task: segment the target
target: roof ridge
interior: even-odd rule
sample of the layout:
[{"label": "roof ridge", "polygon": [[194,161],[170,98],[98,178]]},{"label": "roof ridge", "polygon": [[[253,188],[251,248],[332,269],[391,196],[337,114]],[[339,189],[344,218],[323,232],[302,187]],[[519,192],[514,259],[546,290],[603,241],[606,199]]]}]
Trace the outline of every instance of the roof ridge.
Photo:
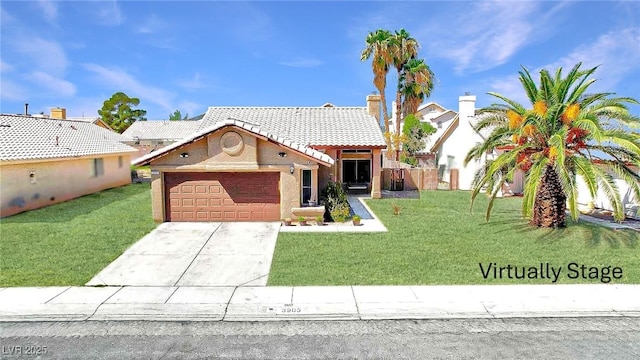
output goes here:
[{"label": "roof ridge", "polygon": [[319,106],[209,106],[208,109],[316,109],[325,110],[348,109],[366,109],[366,106],[335,106],[331,107]]}]

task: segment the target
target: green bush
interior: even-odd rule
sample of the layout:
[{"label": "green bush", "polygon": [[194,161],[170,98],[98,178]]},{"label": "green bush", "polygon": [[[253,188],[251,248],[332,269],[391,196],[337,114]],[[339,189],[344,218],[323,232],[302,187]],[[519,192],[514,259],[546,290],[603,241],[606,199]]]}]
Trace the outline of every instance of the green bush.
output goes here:
[{"label": "green bush", "polygon": [[350,212],[350,208],[347,200],[347,196],[341,183],[330,181],[321,193],[321,199],[324,203],[325,207],[325,218],[327,214],[331,221],[344,222],[349,218]]},{"label": "green bush", "polygon": [[419,163],[416,157],[405,154],[401,154],[401,156],[400,161],[407,164],[411,165],[413,167],[417,167]]}]

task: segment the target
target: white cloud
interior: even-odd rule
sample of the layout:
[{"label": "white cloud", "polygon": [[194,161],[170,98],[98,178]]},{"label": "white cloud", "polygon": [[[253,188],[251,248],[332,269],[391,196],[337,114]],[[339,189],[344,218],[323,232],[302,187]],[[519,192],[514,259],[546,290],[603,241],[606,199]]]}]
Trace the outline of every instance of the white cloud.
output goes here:
[{"label": "white cloud", "polygon": [[52,1],[48,0],[38,0],[37,3],[42,11],[44,19],[48,22],[55,25],[56,19],[57,19],[58,11],[57,4]]},{"label": "white cloud", "polygon": [[278,64],[290,67],[298,67],[307,68],[316,67],[322,65],[324,62],[318,59],[313,58],[309,58],[300,57],[287,61],[283,61]]},{"label": "white cloud", "polygon": [[172,100],[174,95],[162,89],[150,85],[144,84],[139,81],[122,69],[110,68],[95,64],[82,64],[87,70],[97,75],[99,80],[103,85],[114,89],[114,91],[124,91],[128,96],[140,98],[141,101],[148,101],[158,105],[169,111],[172,111]]},{"label": "white cloud", "polygon": [[196,72],[194,75],[191,79],[185,80],[178,82],[178,85],[183,88],[187,90],[197,90],[205,87],[205,84],[202,82],[200,73]]},{"label": "white cloud", "polygon": [[15,69],[12,65],[5,62],[1,59],[0,60],[0,73],[10,72],[14,70]]},{"label": "white cloud", "polygon": [[191,101],[186,100],[188,101],[181,101],[178,105],[178,110],[179,108],[183,117],[188,114],[189,118],[191,118],[200,115],[201,112],[205,112],[203,110],[199,113],[198,114],[198,109],[206,109],[205,108],[205,107],[198,103]]},{"label": "white cloud", "polygon": [[[583,62],[581,69],[587,69],[600,65],[594,75],[597,80],[590,88],[599,92],[616,92],[616,87],[626,76],[635,72],[637,74],[640,70],[640,28],[630,28],[619,31],[609,32],[598,37],[594,42],[577,47],[567,55],[550,64],[533,69],[528,69],[535,81],[539,80],[539,73],[543,68],[553,73],[561,66],[565,75],[576,63]],[[516,74],[510,76],[493,80],[491,84],[491,90],[499,93],[524,104],[529,102]],[[623,96],[635,96],[635,94],[619,94]]]},{"label": "white cloud", "polygon": [[0,98],[4,100],[13,101],[23,101],[27,100],[26,93],[25,89],[20,85],[4,78],[1,80],[0,93]]},{"label": "white cloud", "polygon": [[115,26],[121,25],[124,22],[125,18],[121,11],[120,7],[116,0],[107,1],[94,2],[98,7],[95,13],[98,17],[100,23],[104,25]]},{"label": "white cloud", "polygon": [[[533,69],[528,69],[534,79],[537,83],[541,69],[546,69],[553,74],[561,66],[565,75],[577,63],[582,62],[582,69],[588,69],[599,65],[594,75],[597,80],[590,88],[599,92],[619,92],[616,88],[620,82],[624,80],[627,75],[640,72],[640,35],[640,28],[631,28],[618,31],[614,31],[601,35],[595,42],[580,46],[565,56],[552,63]],[[491,83],[491,90],[527,105],[528,100],[516,74],[502,78],[494,79]],[[620,93],[621,96],[636,96],[636,94]]]},{"label": "white cloud", "polygon": [[13,44],[17,52],[27,56],[24,57],[33,61],[36,68],[39,70],[56,74],[62,74],[66,69],[69,64],[67,58],[65,51],[59,43],[47,40],[37,37],[22,37],[14,39]]},{"label": "white cloud", "polygon": [[76,88],[74,84],[61,78],[58,78],[48,73],[43,72],[39,71],[35,71],[27,75],[26,74],[26,79],[32,82],[37,84],[41,88],[46,88],[50,90],[58,96],[65,97],[69,97],[75,95],[76,91]]},{"label": "white cloud", "polygon": [[444,14],[420,29],[416,33],[416,38],[424,45],[428,44],[430,51],[429,56],[444,58],[454,62],[454,70],[459,74],[466,72],[478,72],[496,67],[508,61],[517,51],[534,38],[532,34],[536,28],[544,26],[541,15],[537,15],[539,3],[526,1],[521,2],[513,1],[491,1],[483,2],[464,3],[456,14]]},{"label": "white cloud", "polygon": [[[502,78],[495,79],[491,82],[490,91],[498,93],[525,106],[531,104],[520,82],[518,77],[515,75]],[[492,103],[502,103],[502,100],[491,96],[489,101]]]},{"label": "white cloud", "polygon": [[136,31],[139,33],[147,34],[151,34],[156,33],[163,30],[166,26],[166,22],[162,21],[156,14],[151,14],[144,22],[137,26]]},{"label": "white cloud", "polygon": [[613,91],[617,84],[625,78],[625,76],[633,72],[640,72],[640,27],[626,29],[619,31],[613,31],[599,36],[595,42],[583,45],[574,50],[566,56],[553,63],[543,67],[551,71],[559,67],[563,68],[565,73],[571,69],[576,63],[583,62],[582,68],[585,69],[599,66],[594,75],[599,80],[592,86],[600,91]]}]

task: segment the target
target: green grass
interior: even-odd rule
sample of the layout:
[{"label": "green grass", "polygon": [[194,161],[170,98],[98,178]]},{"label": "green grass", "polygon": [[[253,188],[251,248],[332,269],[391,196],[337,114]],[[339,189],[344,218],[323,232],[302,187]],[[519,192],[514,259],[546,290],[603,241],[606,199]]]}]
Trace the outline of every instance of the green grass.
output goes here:
[{"label": "green grass", "polygon": [[[554,230],[532,228],[520,216],[521,198],[506,198],[497,200],[490,221],[485,223],[486,198],[482,195],[475,205],[473,215],[469,211],[470,193],[461,191],[423,191],[420,199],[393,199],[369,200],[368,204],[387,227],[390,232],[375,234],[347,234],[281,233],[278,238],[268,285],[350,285],[439,284],[548,284],[551,280],[485,279],[481,275],[479,263],[495,262],[500,266],[538,266],[541,262],[563,267],[558,283],[600,283],[599,279],[568,279],[567,265],[573,262],[590,266],[616,266],[622,268],[624,277],[612,283],[640,283],[640,262],[639,233],[632,231],[617,231],[581,222],[577,224],[569,220],[567,228]],[[393,204],[398,204],[402,208],[400,216],[393,215]]]},{"label": "green grass", "polygon": [[83,285],[136,241],[157,226],[151,217],[150,185],[146,183],[129,185],[86,196],[63,203],[19,214],[0,220],[0,286],[41,286],[64,285]]}]

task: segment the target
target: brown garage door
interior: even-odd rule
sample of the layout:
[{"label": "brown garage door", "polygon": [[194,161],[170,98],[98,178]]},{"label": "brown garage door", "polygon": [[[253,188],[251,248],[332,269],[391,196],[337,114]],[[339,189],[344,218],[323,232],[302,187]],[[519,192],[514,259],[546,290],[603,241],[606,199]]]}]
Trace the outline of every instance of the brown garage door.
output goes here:
[{"label": "brown garage door", "polygon": [[278,221],[280,217],[279,173],[268,172],[264,173],[257,172],[253,173],[165,173],[166,205],[166,215],[167,221]]}]

